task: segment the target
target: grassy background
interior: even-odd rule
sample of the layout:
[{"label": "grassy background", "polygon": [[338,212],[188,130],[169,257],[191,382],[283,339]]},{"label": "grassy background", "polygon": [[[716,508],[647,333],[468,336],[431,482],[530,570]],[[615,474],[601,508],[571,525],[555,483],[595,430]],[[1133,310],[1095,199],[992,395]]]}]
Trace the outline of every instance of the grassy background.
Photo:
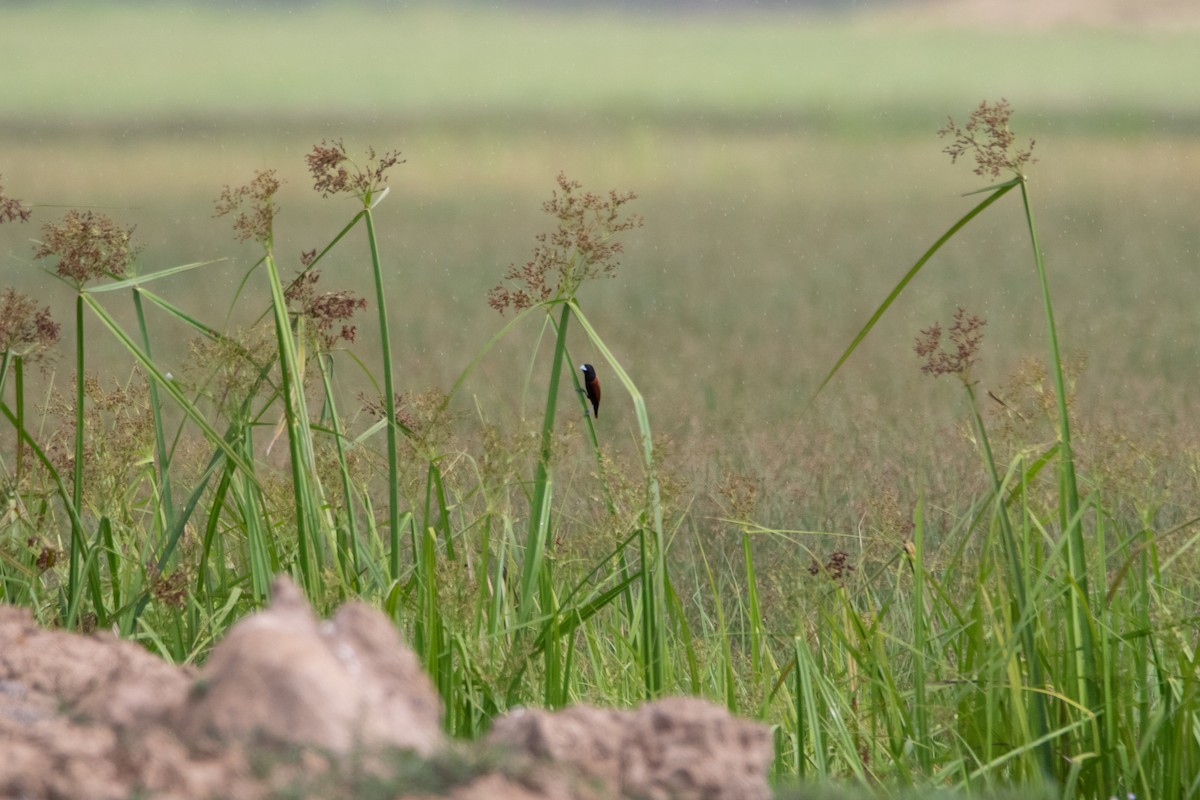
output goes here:
[{"label": "grassy background", "polygon": [[[1018,133],[1038,139],[1033,185],[1066,349],[1088,354],[1081,396],[1096,420],[1192,446],[1196,399],[1179,388],[1195,377],[1200,329],[1191,291],[1200,238],[1193,211],[1200,171],[1197,131],[1199,34],[1088,29],[1033,32],[904,24],[904,14],[846,19],[787,15],[674,15],[605,11],[578,14],[423,7],[393,12],[351,5],[282,14],[189,6],[63,5],[7,9],[0,44],[14,68],[0,88],[3,185],[26,202],[100,207],[137,229],[143,271],[206,258],[230,259],[175,281],[174,295],[187,309],[221,320],[255,251],[239,247],[210,210],[221,185],[244,183],[256,168],[277,168],[286,179],[276,244],[284,259],[329,238],[352,210],[309,192],[302,156],[321,137],[344,136],[350,148],[401,148],[406,159],[379,214],[383,252],[392,280],[398,381],[406,393],[447,387],[500,323],[484,299],[508,263],[523,263],[547,222],[538,211],[561,169],[593,190],[634,189],[647,225],[630,236],[620,277],[590,289],[583,303],[644,388],[655,425],[695,449],[688,463],[707,473],[710,457],[759,473],[782,435],[797,448],[834,439],[848,464],[895,465],[888,448],[954,422],[949,390],[919,376],[910,345],[917,331],[962,304],[989,319],[980,379],[993,389],[1028,356],[1044,356],[1036,291],[1020,242],[1020,208],[1013,202],[948,247],[856,355],[813,415],[801,405],[866,317],[920,251],[968,206],[960,194],[983,185],[966,167],[951,167],[934,132],[949,113],[960,119],[983,98],[1009,97]],[[468,388],[491,420],[524,415],[525,338],[491,356]],[[28,265],[33,225],[0,228],[3,278],[62,305],[69,297]],[[347,250],[327,266],[325,284],[368,292],[371,278]],[[632,436],[632,408],[611,394],[602,424],[613,440]],[[187,339],[165,326],[158,334],[160,358],[183,360]],[[262,310],[257,301],[238,307],[232,321],[247,322]],[[850,480],[847,493],[864,501],[873,490]],[[363,387],[359,375],[342,375],[349,393]],[[800,468],[785,483],[811,480]],[[576,358],[595,359],[580,341]]]},{"label": "grassy background", "polygon": [[[644,390],[656,428],[678,439],[703,495],[723,469],[748,472],[799,491],[814,480],[804,451],[833,449],[843,456],[834,518],[776,500],[769,522],[852,525],[883,481],[894,480],[914,447],[928,456],[955,445],[953,392],[920,376],[910,345],[917,331],[963,305],[989,319],[980,379],[997,392],[1026,357],[1044,357],[1036,289],[1020,243],[1020,208],[1013,202],[949,246],[860,350],[812,414],[802,403],[903,270],[971,201],[958,196],[983,184],[965,166],[951,167],[934,132],[949,114],[961,119],[982,99],[1006,96],[1016,105],[1016,131],[1038,140],[1033,185],[1066,349],[1087,355],[1080,400],[1096,423],[1193,447],[1196,399],[1178,387],[1195,377],[1200,329],[1190,291],[1200,238],[1193,211],[1200,170],[1195,74],[1200,68],[1200,34],[1094,29],[1030,31],[907,24],[903,12],[847,19],[775,14],[728,15],[417,8],[392,12],[353,5],[286,13],[189,6],[134,7],[71,5],[7,9],[0,45],[17,68],[0,88],[4,186],[26,202],[96,206],[137,227],[143,271],[201,259],[230,259],[175,281],[172,294],[189,310],[220,321],[255,252],[238,246],[209,209],[222,184],[243,184],[256,168],[277,168],[287,180],[276,242],[285,260],[333,235],[352,210],[309,192],[302,156],[320,138],[344,136],[350,148],[400,148],[405,155],[379,219],[391,290],[399,388],[406,393],[447,387],[500,323],[484,298],[509,263],[523,263],[547,222],[538,210],[561,169],[593,190],[634,189],[647,225],[629,237],[621,275],[590,290],[583,302]],[[529,333],[489,358],[466,388],[491,421],[524,416]],[[28,265],[32,225],[0,229],[4,279],[57,302],[70,298]],[[370,276],[348,249],[328,262],[324,284],[369,294]],[[632,407],[611,393],[601,426],[611,441],[633,441]],[[161,321],[158,357],[183,363],[188,338]],[[246,323],[262,310],[258,300],[235,309],[233,323]],[[348,395],[365,387],[362,376],[342,373]],[[596,359],[580,340],[575,358]],[[797,456],[779,453],[780,436]]]}]

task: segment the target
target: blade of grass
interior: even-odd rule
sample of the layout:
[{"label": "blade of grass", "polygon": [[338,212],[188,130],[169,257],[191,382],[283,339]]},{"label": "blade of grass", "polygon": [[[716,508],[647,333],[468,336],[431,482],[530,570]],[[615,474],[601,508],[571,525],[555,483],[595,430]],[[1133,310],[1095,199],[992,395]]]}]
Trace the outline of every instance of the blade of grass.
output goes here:
[{"label": "blade of grass", "polygon": [[972,220],[1021,182],[1015,178],[997,186],[994,192],[956,222],[928,249],[904,275],[858,333],[819,385],[810,402],[816,398],[850,357],[895,300],[938,250]]}]

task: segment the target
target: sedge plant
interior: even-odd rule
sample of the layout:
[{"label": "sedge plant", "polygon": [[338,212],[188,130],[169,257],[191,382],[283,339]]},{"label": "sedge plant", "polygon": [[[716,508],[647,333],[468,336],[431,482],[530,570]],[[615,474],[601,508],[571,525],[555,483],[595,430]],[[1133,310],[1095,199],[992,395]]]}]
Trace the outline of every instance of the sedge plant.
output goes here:
[{"label": "sedge plant", "polygon": [[[543,313],[554,331],[554,344],[542,421],[517,603],[519,625],[526,625],[540,617],[555,626],[562,610],[552,588],[552,563],[546,558],[553,541],[553,511],[555,484],[552,443],[563,369],[570,371],[600,470],[603,471],[596,430],[566,348],[571,319],[576,320],[621,386],[627,391],[635,407],[646,479],[646,504],[635,532],[641,589],[636,602],[640,619],[640,631],[636,638],[646,697],[661,695],[666,685],[667,656],[665,651],[666,593],[664,517],[648,413],[641,392],[579,306],[578,293],[587,281],[615,274],[623,245],[615,236],[642,224],[640,216],[624,216],[623,206],[637,197],[634,193],[580,194],[581,184],[559,174],[557,190],[542,208],[558,222],[553,233],[539,235],[533,258],[523,266],[512,266],[488,297],[492,307],[502,313],[509,309],[524,314],[536,311]],[[632,580],[624,550],[620,550],[622,585]],[[557,653],[544,649],[548,666],[557,666]],[[547,696],[550,705],[558,705],[566,698],[558,692]],[[561,685],[562,681],[549,680],[548,686]]]},{"label": "sedge plant", "polygon": [[[916,347],[928,373],[960,376],[991,488],[986,501],[960,530],[959,558],[967,541],[983,535],[982,552],[987,553],[995,535],[1006,566],[1001,589],[993,589],[996,577],[987,561],[981,562],[974,598],[966,605],[950,597],[924,562],[924,546],[913,546],[907,556],[918,579],[909,615],[916,641],[912,658],[921,665],[917,702],[928,703],[928,670],[940,661],[931,648],[933,641],[953,642],[937,630],[945,625],[976,634],[954,646],[960,668],[970,666],[978,677],[978,697],[960,699],[959,730],[973,757],[941,766],[967,785],[1007,778],[1056,786],[1062,795],[1104,798],[1127,791],[1142,796],[1166,796],[1157,789],[1164,777],[1177,791],[1180,783],[1157,768],[1159,758],[1192,760],[1195,743],[1169,742],[1170,755],[1150,755],[1161,742],[1159,726],[1168,718],[1184,723],[1197,710],[1188,693],[1181,697],[1178,686],[1156,688],[1146,666],[1165,655],[1151,644],[1149,657],[1130,644],[1144,636],[1149,622],[1144,596],[1132,605],[1119,605],[1116,585],[1105,596],[1094,588],[1105,580],[1112,534],[1098,492],[1085,500],[1077,477],[1067,385],[1044,257],[1035,225],[1027,167],[1032,161],[1033,141],[1021,147],[1009,127],[1010,105],[982,103],[962,126],[951,120],[939,133],[951,141],[944,151],[953,159],[973,158],[977,175],[1004,180],[979,191],[987,196],[946,231],[907,271],[841,355],[817,390],[826,386],[901,293],[947,241],[1009,193],[1019,190],[1048,344],[1048,367],[1054,399],[1056,439],[1051,447],[1019,456],[1006,467],[996,462],[969,370],[978,348],[983,320],[960,310],[949,332],[950,347],[943,350],[939,325],[923,331]],[[1039,514],[1031,497],[1044,466],[1056,466],[1053,519]],[[797,697],[814,698],[819,679],[811,676],[797,683]],[[1121,733],[1123,722],[1139,721],[1140,741]],[[921,708],[912,723],[928,731],[927,712]],[[984,633],[1003,647],[996,651],[976,637]],[[798,645],[796,669],[812,660]],[[938,769],[926,752],[919,761],[926,770]],[[1128,558],[1154,557],[1146,549]],[[1132,703],[1132,691],[1140,692],[1144,700]]]}]

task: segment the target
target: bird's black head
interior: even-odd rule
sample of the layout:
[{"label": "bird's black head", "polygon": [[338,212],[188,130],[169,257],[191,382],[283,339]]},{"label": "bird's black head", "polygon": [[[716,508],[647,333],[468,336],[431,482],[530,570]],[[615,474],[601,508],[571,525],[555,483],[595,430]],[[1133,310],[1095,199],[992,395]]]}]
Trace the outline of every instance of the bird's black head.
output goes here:
[{"label": "bird's black head", "polygon": [[586,363],[579,367],[584,376],[585,381],[593,381],[596,377],[595,370],[591,364]]}]

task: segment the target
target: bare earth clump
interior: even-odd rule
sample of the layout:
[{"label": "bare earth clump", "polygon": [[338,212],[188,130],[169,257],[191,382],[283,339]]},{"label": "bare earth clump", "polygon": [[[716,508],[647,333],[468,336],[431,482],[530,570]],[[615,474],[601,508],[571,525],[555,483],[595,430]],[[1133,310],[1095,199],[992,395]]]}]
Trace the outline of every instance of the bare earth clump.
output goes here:
[{"label": "bare earth clump", "polygon": [[669,698],[629,712],[576,707],[555,713],[530,710],[498,719],[488,742],[472,747],[447,742],[442,732],[440,703],[428,677],[384,615],[361,603],[348,603],[330,621],[317,621],[296,586],[282,578],[274,586],[270,608],[235,625],[201,670],[169,665],[139,647],[105,632],[89,636],[39,629],[26,609],[0,607],[0,798],[247,798],[327,796],[360,792],[365,785],[389,787],[380,796],[442,796],[504,800],[511,798],[769,798],[765,775],[773,753],[766,727],[734,718],[723,709],[694,698]]}]

